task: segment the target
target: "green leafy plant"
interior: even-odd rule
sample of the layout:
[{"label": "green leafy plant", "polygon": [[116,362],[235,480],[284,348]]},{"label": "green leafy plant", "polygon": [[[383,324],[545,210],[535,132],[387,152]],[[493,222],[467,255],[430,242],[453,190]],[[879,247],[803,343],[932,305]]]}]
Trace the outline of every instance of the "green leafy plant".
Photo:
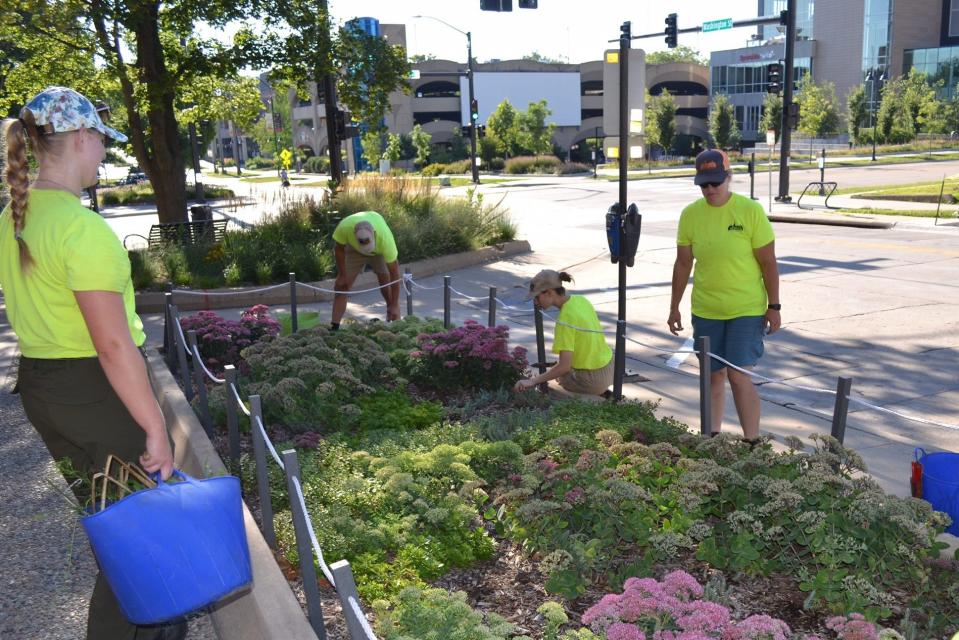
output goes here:
[{"label": "green leafy plant", "polygon": [[466,594],[462,592],[450,593],[441,589],[421,589],[410,587],[400,592],[394,606],[382,600],[373,604],[377,621],[376,630],[387,640],[445,640],[449,639],[466,640],[508,640],[513,637],[514,627],[497,614],[483,614],[471,608],[466,601]]}]

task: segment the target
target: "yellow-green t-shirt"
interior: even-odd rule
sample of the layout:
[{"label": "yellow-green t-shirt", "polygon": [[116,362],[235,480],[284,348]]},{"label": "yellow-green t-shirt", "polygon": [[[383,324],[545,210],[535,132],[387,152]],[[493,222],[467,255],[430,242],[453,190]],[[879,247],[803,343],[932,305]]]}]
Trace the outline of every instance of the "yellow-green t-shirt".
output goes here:
[{"label": "yellow-green t-shirt", "polygon": [[[612,358],[612,351],[607,344],[603,333],[597,333],[601,328],[595,309],[587,299],[579,295],[571,295],[561,308],[557,318],[552,352],[558,354],[564,351],[572,351],[572,369],[595,370],[606,366]],[[580,331],[574,328],[587,329],[592,331]]]},{"label": "yellow-green t-shirt", "polygon": [[24,356],[43,359],[93,357],[96,351],[74,295],[75,291],[108,291],[122,294],[130,333],[137,347],[145,341],[142,323],[136,313],[129,258],[115,233],[98,214],[82,206],[77,198],[66,192],[58,190],[30,189],[23,236],[33,258],[33,266],[21,271],[18,245],[15,239],[9,205],[0,214],[0,284],[3,290],[9,320],[18,337],[20,349]]},{"label": "yellow-green t-shirt", "polygon": [[738,194],[732,194],[727,203],[720,207],[713,207],[703,198],[686,207],[680,217],[677,239],[678,246],[691,246],[695,261],[692,300],[692,313],[699,317],[722,320],[746,316],[763,316],[767,308],[767,297],[760,266],[753,251],[774,241],[774,233],[767,216],[759,203]]},{"label": "yellow-green t-shirt", "polygon": [[343,219],[337,226],[333,234],[333,238],[337,243],[351,246],[357,252],[362,253],[359,243],[354,232],[355,225],[360,222],[369,222],[373,228],[375,248],[372,255],[380,255],[388,263],[396,261],[398,257],[398,253],[393,235],[382,215],[373,211],[366,211],[353,214]]}]

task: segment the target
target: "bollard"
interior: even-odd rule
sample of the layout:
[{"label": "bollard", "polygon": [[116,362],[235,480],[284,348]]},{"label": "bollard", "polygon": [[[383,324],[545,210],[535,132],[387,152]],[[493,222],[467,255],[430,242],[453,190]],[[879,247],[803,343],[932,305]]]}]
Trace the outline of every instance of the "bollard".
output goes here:
[{"label": "bollard", "polygon": [[619,402],[623,399],[622,390],[623,382],[625,375],[625,351],[626,321],[621,319],[617,321],[616,336],[614,354],[614,368],[613,397],[615,402]]},{"label": "bollard", "polygon": [[821,155],[818,161],[818,166],[820,173],[820,178],[819,195],[824,197],[825,193],[824,174],[825,168],[826,150],[824,147],[821,151]]},{"label": "bollard", "polygon": [[296,277],[294,272],[289,272],[290,294],[291,329],[291,333],[297,333],[298,329],[297,312],[297,302]]},{"label": "bollard", "polygon": [[444,276],[444,282],[443,286],[444,290],[444,328],[448,329],[451,324],[451,293],[450,289],[451,283],[451,276]]},{"label": "bollard", "polygon": [[349,563],[345,560],[341,560],[329,566],[335,582],[336,591],[339,598],[346,621],[349,638],[354,639],[360,639],[369,637],[367,633],[368,623],[365,618],[361,621],[351,605],[351,598],[359,607],[360,599]]},{"label": "bollard", "polygon": [[[186,345],[182,344],[182,341],[180,337],[181,331],[174,328],[174,340],[181,383],[183,387],[186,398],[188,402],[192,400],[194,393],[190,378],[190,373],[187,361],[186,350]],[[173,304],[171,307],[174,318],[179,318],[178,308]]]},{"label": "bollard", "polygon": [[285,469],[286,480],[299,560],[300,571],[307,607],[307,612],[310,623],[319,640],[326,640],[326,635],[318,586],[314,558],[314,551],[306,521],[307,515],[305,507],[297,497],[294,479],[302,485],[296,450],[290,449],[281,453]]},{"label": "bollard", "polygon": [[208,438],[212,439],[212,420],[210,414],[204,370],[200,357],[195,330],[189,330],[187,333],[190,351],[194,360],[193,374],[195,387],[199,398],[200,418],[201,423]]},{"label": "bollard", "polygon": [[497,290],[496,287],[490,287],[489,290],[488,324],[488,327],[494,327],[496,322],[496,294]]},{"label": "bollard", "polygon": [[261,430],[258,423],[262,423],[262,415],[261,396],[252,394],[249,398],[250,406],[250,424],[254,458],[254,466],[256,481],[256,488],[260,504],[261,520],[261,528],[267,544],[273,549],[277,548],[271,496],[269,486],[268,462],[264,434]]},{"label": "bollard", "polygon": [[404,286],[406,293],[406,298],[407,316],[413,316],[413,298],[412,285],[409,279],[411,272],[409,268],[406,268],[404,272],[408,276],[404,281]]},{"label": "bollard", "polygon": [[755,152],[752,151],[751,158],[748,162],[748,170],[750,178],[750,199],[755,200],[754,192],[755,170]]},{"label": "bollard", "polygon": [[841,444],[843,443],[847,419],[852,378],[839,377],[837,383],[836,398],[831,428],[831,435]]},{"label": "bollard", "polygon": [[234,473],[239,473],[240,446],[239,431],[239,412],[236,403],[239,397],[237,382],[237,373],[234,365],[225,365],[224,374],[226,395],[227,419],[229,450],[229,454]]},{"label": "bollard", "polygon": [[164,342],[163,346],[164,350],[164,356],[168,367],[172,373],[176,374],[176,364],[174,344],[175,337],[173,332],[175,331],[173,324],[176,320],[172,313],[172,299],[173,295],[170,291],[165,294],[165,307]]},{"label": "bollard", "polygon": [[710,349],[710,341],[708,336],[704,336],[699,339],[699,344],[697,345],[700,370],[700,413],[701,435],[707,437],[712,433],[711,424],[711,358],[708,354]]},{"label": "bollard", "polygon": [[[534,309],[537,353],[537,367],[540,374],[544,373],[547,369],[546,362],[546,357],[542,310],[536,304],[534,299],[533,305]],[[548,384],[544,382],[539,385],[539,390],[544,393],[548,390]]]}]

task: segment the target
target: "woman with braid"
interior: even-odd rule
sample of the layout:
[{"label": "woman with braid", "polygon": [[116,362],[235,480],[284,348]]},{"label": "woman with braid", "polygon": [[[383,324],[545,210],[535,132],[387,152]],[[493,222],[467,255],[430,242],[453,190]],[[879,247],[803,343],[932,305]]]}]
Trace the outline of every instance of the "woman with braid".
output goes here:
[{"label": "woman with braid", "polygon": [[[173,470],[173,454],[162,414],[151,388],[141,347],[146,338],[135,310],[129,260],[116,235],[100,216],[81,205],[80,192],[97,181],[97,168],[105,154],[105,136],[124,143],[126,137],[103,124],[92,102],[74,90],[51,86],[30,100],[17,119],[4,120],[1,133],[6,145],[5,177],[11,200],[0,216],[0,279],[8,317],[17,336],[21,353],[18,386],[26,415],[55,460],[66,458],[84,476],[104,467],[108,455],[116,455],[166,479]],[[110,588],[101,574],[97,579],[88,614],[87,639],[178,639],[185,636],[186,624],[138,628],[124,619]],[[40,169],[31,184],[28,173],[28,147]]]}]

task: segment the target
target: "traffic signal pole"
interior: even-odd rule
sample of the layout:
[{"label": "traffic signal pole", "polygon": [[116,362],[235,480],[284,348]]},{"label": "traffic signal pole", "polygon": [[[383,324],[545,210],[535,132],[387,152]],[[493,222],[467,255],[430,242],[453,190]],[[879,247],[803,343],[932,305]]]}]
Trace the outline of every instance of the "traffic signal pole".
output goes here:
[{"label": "traffic signal pole", "polygon": [[467,63],[470,118],[471,171],[473,184],[480,184],[477,162],[477,134],[478,114],[474,114],[473,107],[476,103],[474,89],[474,72],[471,39],[471,32],[466,33],[468,48],[468,59]]},{"label": "traffic signal pole", "polygon": [[783,103],[780,142],[779,190],[776,200],[780,202],[792,202],[789,193],[789,161],[791,146],[790,114],[792,107],[794,88],[794,67],[796,16],[796,0],[787,0],[785,56],[783,75]]},{"label": "traffic signal pole", "polygon": [[[628,65],[631,46],[631,24],[628,20],[621,25],[619,64],[619,174],[618,204],[621,215],[618,236],[621,255],[626,244],[626,235],[624,221],[627,208],[627,178],[630,153],[629,124],[630,119],[628,82],[629,76]],[[618,401],[622,399],[622,390],[625,371],[625,345],[627,260],[621,256],[618,261],[618,318],[615,339],[613,397]]]}]

